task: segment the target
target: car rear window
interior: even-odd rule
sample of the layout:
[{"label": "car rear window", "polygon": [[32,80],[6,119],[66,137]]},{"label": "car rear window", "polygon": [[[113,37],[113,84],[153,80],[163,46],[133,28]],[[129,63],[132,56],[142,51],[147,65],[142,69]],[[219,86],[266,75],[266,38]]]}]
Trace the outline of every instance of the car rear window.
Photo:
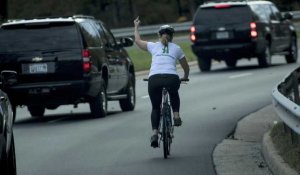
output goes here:
[{"label": "car rear window", "polygon": [[216,8],[212,7],[208,8],[200,8],[198,9],[194,19],[194,24],[199,25],[212,25],[227,24],[245,22],[250,22],[252,17],[251,12],[248,6],[230,6],[232,7]]},{"label": "car rear window", "polygon": [[43,51],[44,50],[54,50],[81,48],[79,35],[76,27],[75,23],[50,23],[48,24],[42,24],[36,25],[38,24],[31,25],[27,24],[2,26],[0,29],[0,52],[11,52],[39,50]]}]

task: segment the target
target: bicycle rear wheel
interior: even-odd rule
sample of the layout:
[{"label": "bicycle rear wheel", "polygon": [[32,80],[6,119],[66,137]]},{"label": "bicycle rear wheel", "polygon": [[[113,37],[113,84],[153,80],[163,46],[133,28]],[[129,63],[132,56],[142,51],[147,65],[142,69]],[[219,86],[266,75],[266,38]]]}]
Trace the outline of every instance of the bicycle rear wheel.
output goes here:
[{"label": "bicycle rear wheel", "polygon": [[170,117],[170,107],[166,105],[165,105],[163,109],[164,113],[163,111],[163,123],[162,130],[163,144],[164,158],[167,158],[169,154],[170,156],[171,140],[170,127],[171,127],[169,122],[168,120]]},{"label": "bicycle rear wheel", "polygon": [[167,158],[169,154],[168,139],[167,129],[165,116],[164,115],[163,122],[162,132],[163,142],[163,146],[164,158]]}]

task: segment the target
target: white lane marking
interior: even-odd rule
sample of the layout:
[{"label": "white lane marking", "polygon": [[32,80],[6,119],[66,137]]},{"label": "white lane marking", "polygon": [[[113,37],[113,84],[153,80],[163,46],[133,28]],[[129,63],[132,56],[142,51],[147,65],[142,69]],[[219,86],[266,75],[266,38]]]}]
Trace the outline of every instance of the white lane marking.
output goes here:
[{"label": "white lane marking", "polygon": [[143,99],[149,98],[149,95],[145,95],[145,96],[140,97]]},{"label": "white lane marking", "polygon": [[244,77],[253,75],[253,73],[243,73],[245,74],[241,74],[229,76],[230,79],[232,79]]}]

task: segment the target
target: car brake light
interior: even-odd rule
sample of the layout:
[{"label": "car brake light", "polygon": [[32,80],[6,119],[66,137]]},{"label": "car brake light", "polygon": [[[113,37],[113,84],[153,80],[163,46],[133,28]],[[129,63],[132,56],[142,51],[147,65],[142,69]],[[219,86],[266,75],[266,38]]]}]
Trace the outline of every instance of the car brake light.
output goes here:
[{"label": "car brake light", "polygon": [[196,37],[193,33],[190,37],[190,38],[192,42],[196,41]]},{"label": "car brake light", "polygon": [[220,5],[216,5],[213,7],[219,9],[222,8],[230,8],[232,6],[228,4],[221,4]]},{"label": "car brake light", "polygon": [[83,50],[83,57],[90,57],[90,53],[89,50]]},{"label": "car brake light", "polygon": [[252,38],[256,38],[258,35],[257,31],[251,31],[251,36]]},{"label": "car brake light", "polygon": [[91,68],[91,65],[90,54],[89,50],[83,50],[83,54],[82,52],[83,56],[83,71],[85,72],[89,72]]},{"label": "car brake light", "polygon": [[190,38],[192,42],[196,41],[196,35],[195,37],[196,27],[194,26],[193,25],[190,29],[191,33]]},{"label": "car brake light", "polygon": [[251,22],[250,25],[251,30],[252,29],[256,29],[256,23],[255,22]]},{"label": "car brake light", "polygon": [[191,33],[194,33],[196,30],[195,26],[192,26],[190,29]]},{"label": "car brake light", "polygon": [[252,38],[256,38],[258,35],[256,28],[257,30],[257,26],[255,22],[251,22],[250,25],[251,30],[250,34]]}]

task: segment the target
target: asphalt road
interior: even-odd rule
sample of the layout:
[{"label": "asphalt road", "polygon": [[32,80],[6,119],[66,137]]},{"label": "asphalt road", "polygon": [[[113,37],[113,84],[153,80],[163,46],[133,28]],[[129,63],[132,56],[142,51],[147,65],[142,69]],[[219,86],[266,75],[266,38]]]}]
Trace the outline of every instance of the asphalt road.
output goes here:
[{"label": "asphalt road", "polygon": [[80,105],[76,110],[69,106],[63,106],[54,111],[47,111],[45,118],[36,119],[30,118],[26,108],[19,109],[14,129],[16,147],[17,169],[19,175],[116,175],[164,175],[168,174],[177,175],[194,175],[198,174],[215,175],[212,153],[216,145],[233,131],[237,122],[243,117],[271,103],[271,89],[287,74],[299,65],[297,64],[286,65],[283,57],[273,57],[273,66],[264,69],[258,68],[256,59],[250,62],[246,60],[238,62],[238,67],[234,69],[227,69],[223,63],[214,63],[211,73],[200,73],[197,67],[192,67],[190,81],[187,85],[183,84],[180,89],[181,101],[181,113],[183,120],[183,126],[175,129],[175,137],[172,147],[170,159],[164,160],[162,149],[154,149],[150,147],[149,139],[151,135],[150,114],[150,101],[147,95],[147,83],[142,81],[145,76],[137,76],[137,103],[135,111],[122,113],[116,102],[110,102],[109,115],[104,119],[90,119],[88,105]]}]

